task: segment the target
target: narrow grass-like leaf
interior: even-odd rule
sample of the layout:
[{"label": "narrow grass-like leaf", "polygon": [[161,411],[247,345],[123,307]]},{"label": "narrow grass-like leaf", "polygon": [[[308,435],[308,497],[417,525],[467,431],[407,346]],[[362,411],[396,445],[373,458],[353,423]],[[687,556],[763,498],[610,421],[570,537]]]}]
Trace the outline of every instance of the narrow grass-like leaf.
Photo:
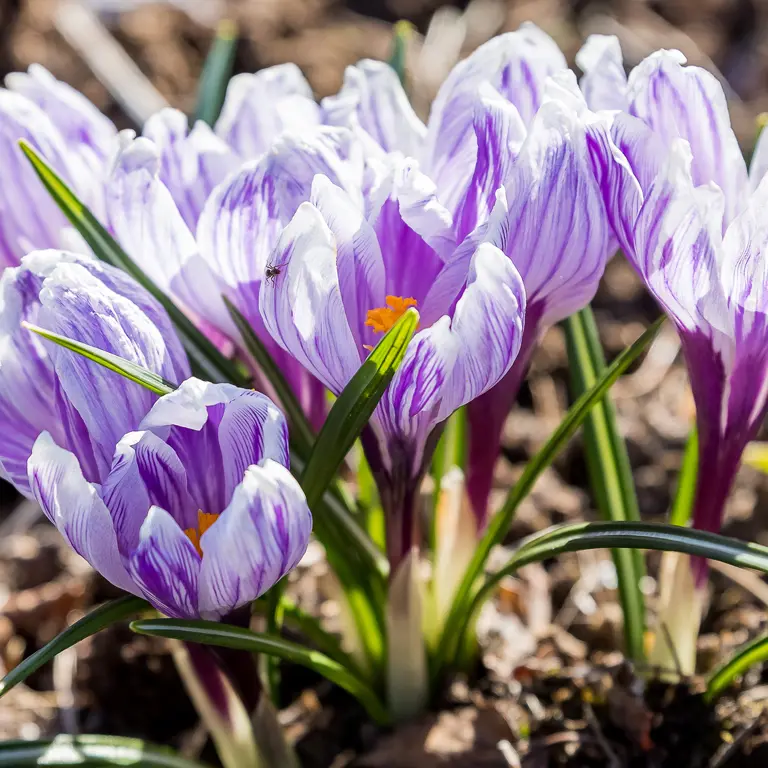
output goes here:
[{"label": "narrow grass-like leaf", "polygon": [[521,544],[504,567],[489,577],[475,594],[457,628],[459,639],[469,622],[483,604],[492,594],[502,579],[528,564],[556,557],[562,553],[607,548],[630,548],[678,552],[752,569],[768,575],[768,547],[716,534],[668,524],[625,522],[602,522],[598,523],[581,523],[558,526],[530,537]]},{"label": "narrow grass-like leaf", "polygon": [[336,400],[315,443],[301,479],[301,483],[309,504],[310,508],[321,498],[349,450],[370,418],[404,357],[406,349],[418,325],[419,313],[411,307],[376,346]]},{"label": "narrow grass-like leaf", "polygon": [[321,652],[312,650],[280,638],[253,632],[249,630],[217,622],[163,619],[150,619],[131,622],[131,628],[138,633],[259,653],[277,656],[283,660],[309,668],[345,690],[359,700],[377,723],[384,724],[388,722],[389,716],[383,704],[373,690],[351,671]]},{"label": "narrow grass-like leaf", "polygon": [[112,624],[135,615],[149,607],[147,601],[134,596],[126,596],[109,602],[97,608],[62,632],[44,646],[25,659],[5,676],[0,683],[0,697],[25,680],[42,666],[60,653]]},{"label": "narrow grass-like leaf", "polygon": [[232,319],[243,340],[246,349],[258,365],[265,378],[274,389],[274,393],[286,415],[291,427],[291,440],[300,455],[306,458],[309,454],[315,439],[314,431],[292,389],[269,352],[254,332],[249,322],[235,306],[224,296],[224,301]]},{"label": "narrow grass-like leaf", "polygon": [[220,114],[224,101],[228,83],[232,74],[237,44],[238,29],[233,20],[225,19],[219,23],[215,38],[208,53],[199,82],[195,119],[203,121],[213,127]]},{"label": "narrow grass-like leaf", "polygon": [[401,82],[405,87],[406,81],[406,60],[408,47],[408,43],[414,32],[414,26],[408,21],[401,20],[396,23],[393,28],[393,34],[391,54],[388,62],[397,74]]},{"label": "narrow grass-like leaf", "polygon": [[23,327],[54,343],[80,355],[142,386],[159,395],[165,395],[175,390],[177,386],[145,368],[121,357],[94,347],[47,330],[27,322],[22,322]]},{"label": "narrow grass-like leaf", "polygon": [[459,641],[458,632],[466,613],[473,588],[482,573],[490,553],[494,546],[501,543],[521,501],[527,496],[539,476],[550,464],[583,422],[589,412],[605,395],[613,384],[642,353],[655,337],[664,321],[663,316],[646,330],[642,336],[620,354],[605,371],[596,384],[573,404],[563,420],[546,443],[528,463],[523,473],[509,494],[503,506],[490,521],[487,530],[478,544],[477,549],[457,591],[434,657],[432,666],[433,680],[437,682],[447,662],[454,658]]},{"label": "narrow grass-like leaf", "polygon": [[764,633],[740,648],[729,658],[712,672],[708,679],[704,697],[706,702],[710,703],[724,690],[753,666],[768,660],[768,633]]},{"label": "narrow grass-like leaf", "polygon": [[212,381],[226,381],[241,385],[248,383],[236,364],[224,356],[209,339],[205,337],[165,293],[159,289],[118,244],[81,201],[38,153],[25,140],[20,140],[19,145],[51,196],[78,232],[82,236],[98,258],[125,271],[147,290],[165,309],[173,323],[186,350],[193,368],[197,375]]},{"label": "narrow grass-like leaf", "polygon": [[[623,521],[639,521],[639,512],[635,486],[625,442],[617,429],[615,409],[608,393],[602,401],[596,404],[585,419],[583,427],[585,451],[590,481],[598,510],[604,520]],[[568,354],[572,393],[577,398],[593,387],[606,368],[604,355],[591,306],[587,307],[567,318],[564,324]],[[621,549],[611,553],[616,569],[619,595],[623,613],[626,650],[628,657],[636,661],[642,660],[644,655],[645,609],[643,596],[639,584],[646,571],[641,553]]]},{"label": "narrow grass-like leaf", "polygon": [[79,768],[108,768],[112,767],[133,768],[209,768],[203,764],[177,755],[167,748],[152,745],[138,739],[115,736],[87,735],[80,736],[60,735],[49,741],[33,741],[17,740],[0,742],[0,766],[11,768],[23,768],[27,766],[45,766],[49,768],[68,768],[73,765]]},{"label": "narrow grass-like leaf", "polygon": [[689,434],[684,453],[681,468],[679,473],[676,492],[669,519],[669,524],[681,526],[687,525],[693,512],[698,465],[698,434],[695,426]]}]

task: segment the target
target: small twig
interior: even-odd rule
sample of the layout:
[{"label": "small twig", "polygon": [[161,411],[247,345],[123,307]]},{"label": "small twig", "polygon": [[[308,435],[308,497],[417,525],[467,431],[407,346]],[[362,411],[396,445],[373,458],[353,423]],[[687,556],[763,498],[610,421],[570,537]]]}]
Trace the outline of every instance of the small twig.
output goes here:
[{"label": "small twig", "polygon": [[768,586],[757,573],[729,564],[716,561],[709,561],[709,567],[713,570],[720,572],[736,584],[749,592],[761,602],[768,607]]},{"label": "small twig", "polygon": [[736,751],[742,744],[756,729],[760,724],[763,718],[758,716],[748,725],[744,727],[730,743],[724,743],[716,752],[708,764],[708,768],[721,768],[735,755]]},{"label": "small twig", "polygon": [[680,680],[684,680],[685,676],[682,669],[682,665],[673,638],[669,629],[665,622],[661,622],[660,627],[665,640],[671,653],[675,667],[675,671]]},{"label": "small twig", "polygon": [[121,106],[132,120],[141,126],[154,114],[168,106],[167,102],[133,61],[124,49],[101,22],[93,11],[76,0],[60,0],[54,19],[57,30],[75,50]]},{"label": "small twig", "polygon": [[584,702],[583,704],[588,723],[595,737],[598,744],[605,754],[608,761],[608,765],[612,768],[621,768],[621,763],[617,755],[608,742],[599,723],[590,702]]}]

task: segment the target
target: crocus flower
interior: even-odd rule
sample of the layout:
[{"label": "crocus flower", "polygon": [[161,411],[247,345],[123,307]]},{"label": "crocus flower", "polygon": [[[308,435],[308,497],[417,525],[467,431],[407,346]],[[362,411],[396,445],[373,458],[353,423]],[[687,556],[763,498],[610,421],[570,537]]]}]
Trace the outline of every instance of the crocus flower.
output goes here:
[{"label": "crocus flower", "polygon": [[488,243],[477,243],[469,255],[463,277],[455,292],[432,293],[444,265],[436,249],[444,246],[450,218],[436,200],[434,187],[412,162],[394,154],[371,194],[375,203],[367,215],[349,194],[321,174],[315,177],[309,202],[303,203],[282,232],[271,258],[283,267],[276,279],[261,283],[260,307],[264,323],[277,342],[337,395],[356,372],[381,333],[385,332],[411,305],[421,309],[421,325],[373,417],[363,442],[380,490],[388,521],[387,545],[393,572],[419,539],[414,496],[437,434],[435,428],[455,410],[492,386],[508,371],[520,348],[525,304],[524,290],[515,266],[499,249]]},{"label": "crocus flower", "polygon": [[[120,142],[117,129],[89,100],[70,86],[56,79],[40,65],[32,65],[27,73],[12,73],[6,77],[7,89],[0,89],[0,163],[4,170],[0,185],[0,268],[18,264],[23,255],[36,248],[74,247],[87,252],[87,246],[78,240],[17,145],[20,138],[29,142],[101,220],[104,216],[104,192]],[[190,129],[186,116],[174,109],[163,110],[148,120],[142,132],[156,144],[160,155],[159,176],[172,195],[187,225],[194,229],[205,201],[214,187],[246,160],[263,154],[282,130],[303,128],[319,122],[319,109],[312,99],[311,89],[295,65],[279,65],[252,75],[239,75],[231,80],[220,119],[212,129],[200,121]],[[134,132],[125,131],[122,140],[129,141]]]},{"label": "crocus flower", "polygon": [[[704,530],[718,531],[724,507],[744,446],[755,434],[766,412],[768,369],[768,304],[765,297],[768,232],[764,215],[768,185],[765,178],[741,205],[738,214],[728,220],[726,193],[712,182],[697,187],[696,164],[688,142],[675,138],[668,149],[665,140],[639,120],[617,112],[607,125],[595,125],[591,141],[592,159],[608,213],[621,246],[664,311],[673,320],[679,332],[697,411],[699,439],[699,464],[693,525]],[[722,125],[728,115],[719,114],[716,121]]]},{"label": "crocus flower", "polygon": [[454,293],[465,276],[474,243],[483,238],[500,248],[512,261],[522,277],[528,299],[522,350],[502,381],[468,403],[469,448],[467,485],[480,528],[484,527],[494,467],[498,455],[502,427],[524,377],[535,345],[547,327],[586,305],[595,293],[610,247],[610,233],[586,161],[584,125],[591,118],[567,68],[566,60],[554,41],[533,24],[524,24],[519,30],[493,38],[456,66],[440,89],[425,127],[412,111],[396,75],[384,64],[367,61],[347,70],[340,94],[322,100],[325,121],[348,126],[386,151],[398,150],[418,158],[422,171],[434,181],[440,202],[450,216],[450,229],[454,242],[468,242],[453,255],[450,249],[440,251],[449,260],[435,290]]},{"label": "crocus flower", "polygon": [[[143,137],[125,144],[116,160],[107,191],[108,220],[118,240],[156,283],[194,313],[201,326],[226,337],[242,348],[243,344],[223,303],[222,296],[228,297],[250,323],[282,371],[311,421],[319,427],[325,418],[326,406],[324,386],[290,355],[285,353],[264,329],[259,310],[259,287],[267,278],[271,252],[284,225],[290,220],[300,203],[308,198],[312,175],[320,169],[361,199],[363,160],[352,135],[344,129],[317,127],[298,133],[285,132],[273,144],[269,152],[249,162],[212,190],[192,230],[161,177],[162,158],[157,145]],[[258,385],[268,391],[269,383],[259,377]],[[281,263],[270,262],[279,273]]]},{"label": "crocus flower", "polygon": [[24,319],[134,361],[172,381],[188,377],[188,363],[167,318],[155,301],[123,273],[72,253],[50,251],[29,254],[18,268],[7,269],[0,282],[0,417],[3,434],[19,436],[0,445],[0,469],[22,491],[32,495],[69,544],[113,584],[149,600],[156,608],[169,616],[218,618],[258,596],[293,567],[306,549],[312,519],[300,488],[287,469],[288,453],[286,425],[280,411],[263,394],[187,378],[176,391],[159,398],[141,387],[62,348],[35,339],[19,324]]}]

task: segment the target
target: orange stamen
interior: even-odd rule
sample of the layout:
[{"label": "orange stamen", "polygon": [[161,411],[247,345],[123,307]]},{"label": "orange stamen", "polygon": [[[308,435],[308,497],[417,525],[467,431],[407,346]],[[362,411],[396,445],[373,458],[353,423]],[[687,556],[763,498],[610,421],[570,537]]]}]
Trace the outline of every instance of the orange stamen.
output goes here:
[{"label": "orange stamen", "polygon": [[197,528],[189,528],[184,531],[197,550],[198,553],[202,558],[203,554],[200,544],[200,540],[202,536],[216,521],[220,515],[215,513],[206,513],[198,509],[198,523]]},{"label": "orange stamen", "polygon": [[392,295],[386,296],[386,303],[388,306],[372,309],[368,311],[365,325],[373,328],[374,333],[384,333],[391,329],[400,318],[409,308],[417,306],[417,301],[413,298],[407,298]]}]

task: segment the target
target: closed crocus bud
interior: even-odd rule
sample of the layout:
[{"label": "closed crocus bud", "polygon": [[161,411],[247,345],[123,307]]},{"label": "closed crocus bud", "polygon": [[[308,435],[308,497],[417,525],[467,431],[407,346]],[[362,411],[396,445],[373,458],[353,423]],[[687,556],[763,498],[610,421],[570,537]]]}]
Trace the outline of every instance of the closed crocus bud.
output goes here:
[{"label": "closed crocus bud", "polygon": [[[256,597],[293,566],[306,548],[312,519],[300,488],[287,470],[287,435],[284,417],[266,396],[251,391],[189,379],[189,365],[169,320],[155,300],[125,274],[86,257],[56,251],[30,253],[19,267],[5,271],[0,286],[0,413],[3,433],[15,437],[0,444],[0,470],[22,491],[34,497],[69,544],[114,585],[146,598],[168,616],[216,618]],[[25,320],[123,357],[171,381],[183,381],[179,389],[162,398],[83,357],[51,343],[37,340],[20,323]]]},{"label": "closed crocus bud", "polygon": [[724,507],[744,446],[753,438],[768,408],[768,298],[766,294],[768,255],[768,230],[764,213],[768,197],[768,179],[763,180],[742,206],[742,210],[723,228],[726,193],[712,183],[697,186],[691,145],[678,138],[666,153],[660,136],[639,120],[620,113],[592,128],[591,142],[592,161],[612,224],[622,248],[664,311],[674,322],[680,336],[696,407],[699,438],[699,464],[693,520],[695,527],[715,532],[720,528]]},{"label": "closed crocus bud", "polygon": [[189,379],[174,392],[159,399],[134,431],[119,439],[111,466],[98,487],[86,480],[74,455],[58,446],[46,432],[37,439],[29,463],[30,484],[41,507],[77,551],[113,583],[150,601],[161,612],[172,617],[216,619],[257,598],[297,564],[306,548],[311,530],[311,516],[301,489],[288,470],[288,441],[284,417],[268,398],[256,392]]}]

